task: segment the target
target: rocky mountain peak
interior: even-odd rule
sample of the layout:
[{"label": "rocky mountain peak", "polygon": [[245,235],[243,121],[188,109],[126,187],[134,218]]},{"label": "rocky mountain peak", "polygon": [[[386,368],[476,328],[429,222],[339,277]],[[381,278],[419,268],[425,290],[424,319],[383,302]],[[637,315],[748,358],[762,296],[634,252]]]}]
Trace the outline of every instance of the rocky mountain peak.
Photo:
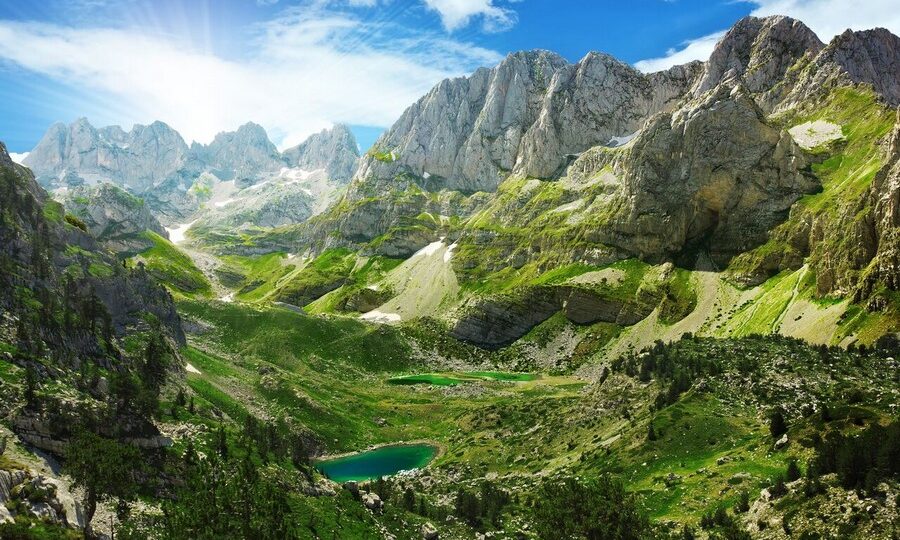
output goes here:
[{"label": "rocky mountain peak", "polygon": [[570,64],[562,57],[549,51],[533,50],[510,54],[494,68],[478,70],[468,77],[444,80],[408,109],[362,161],[356,177],[391,178],[402,172],[419,178],[426,189],[450,189],[464,192],[493,191],[508,174],[549,178],[558,173],[572,155],[634,133],[650,115],[673,106],[694,82],[697,65],[647,76],[604,53],[589,53],[578,64]]},{"label": "rocky mountain peak", "polygon": [[883,96],[887,103],[893,106],[900,105],[900,38],[884,28],[877,28],[872,30],[856,31],[848,30],[833,39],[822,53],[822,62],[832,62],[840,66],[852,81],[872,84],[874,90]]},{"label": "rocky mountain peak", "polygon": [[7,167],[12,168],[14,167],[14,163],[11,158],[4,143],[0,140],[0,167]]},{"label": "rocky mountain peak", "polygon": [[144,231],[152,231],[164,237],[169,236],[164,228],[152,214],[144,201],[109,183],[103,183],[96,186],[83,186],[68,190],[59,198],[68,212],[76,216],[86,225],[88,232],[104,246],[116,253],[137,253],[150,247],[154,244],[143,236]]},{"label": "rocky mountain peak", "polygon": [[85,118],[80,118],[68,126],[60,123],[53,124],[41,140],[25,159],[25,164],[32,169],[42,185],[51,185],[60,181],[82,183],[113,182],[141,193],[152,187],[181,166],[187,153],[187,146],[179,134],[161,122],[149,126],[135,125],[131,131],[126,133],[118,125],[97,129]]},{"label": "rocky mountain peak", "polygon": [[718,43],[705,66],[703,75],[693,90],[695,96],[710,90],[730,76],[736,75],[742,77],[748,90],[754,93],[764,93],[769,91],[784,78],[785,73],[802,57],[818,53],[824,45],[810,28],[798,20],[782,16],[774,16],[764,18],[746,17],[737,22]]},{"label": "rocky mountain peak", "polygon": [[212,167],[226,180],[251,177],[262,171],[276,171],[284,165],[280,155],[274,144],[270,141],[264,128],[256,123],[248,122],[233,132],[222,132],[216,135],[213,141],[203,149],[203,158]]},{"label": "rocky mountain peak", "polygon": [[300,144],[284,151],[283,156],[289,167],[297,167],[309,171],[320,169],[324,169],[329,179],[345,182],[349,181],[355,171],[359,157],[359,153],[357,141],[348,127],[342,124],[337,124],[331,128],[312,135]]}]

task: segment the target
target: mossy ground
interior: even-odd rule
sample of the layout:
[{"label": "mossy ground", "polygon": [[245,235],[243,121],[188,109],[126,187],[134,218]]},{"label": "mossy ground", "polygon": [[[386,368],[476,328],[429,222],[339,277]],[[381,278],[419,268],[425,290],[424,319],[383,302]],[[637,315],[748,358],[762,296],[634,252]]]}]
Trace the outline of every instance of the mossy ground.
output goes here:
[{"label": "mossy ground", "polygon": [[[383,443],[428,440],[447,449],[429,468],[433,477],[442,478],[449,473],[470,481],[489,476],[514,489],[526,489],[542,476],[565,472],[588,476],[610,471],[624,479],[629,489],[641,495],[641,504],[652,519],[696,524],[704,512],[733,504],[744,489],[754,498],[782,472],[791,456],[805,463],[812,451],[801,441],[822,427],[820,420],[802,407],[827,402],[835,406],[861,385],[884,399],[866,399],[863,408],[868,419],[885,418],[891,406],[891,396],[882,392],[890,382],[891,366],[878,359],[834,350],[827,356],[793,339],[753,336],[737,340],[685,339],[676,346],[681,356],[714,359],[725,371],[696,385],[673,404],[657,410],[652,401],[667,383],[652,377],[643,380],[619,367],[599,379],[545,374],[534,378],[495,370],[446,370],[417,356],[409,340],[421,341],[431,331],[420,326],[412,334],[406,328],[374,327],[346,318],[311,317],[283,309],[184,301],[179,306],[185,315],[212,324],[213,331],[193,336],[185,356],[202,374],[188,374],[188,385],[197,392],[198,415],[216,408],[235,418],[251,413],[303,423],[320,436],[329,454],[352,451]],[[791,446],[775,452],[765,415],[774,405],[782,405],[789,413]],[[394,385],[390,379],[412,373],[430,373],[422,378],[426,385]],[[435,496],[457,484],[449,480],[428,493]],[[648,440],[648,425],[654,425],[655,440]],[[754,382],[752,392],[744,388],[747,378]],[[398,516],[396,525],[415,518]],[[448,349],[448,363],[459,359]]]},{"label": "mossy ground", "polygon": [[145,265],[146,270],[158,281],[176,294],[192,297],[209,297],[212,293],[212,288],[208,279],[197,267],[191,258],[166,239],[151,231],[145,231],[144,236],[153,243],[152,247],[131,259],[131,264],[135,265],[141,262]]}]

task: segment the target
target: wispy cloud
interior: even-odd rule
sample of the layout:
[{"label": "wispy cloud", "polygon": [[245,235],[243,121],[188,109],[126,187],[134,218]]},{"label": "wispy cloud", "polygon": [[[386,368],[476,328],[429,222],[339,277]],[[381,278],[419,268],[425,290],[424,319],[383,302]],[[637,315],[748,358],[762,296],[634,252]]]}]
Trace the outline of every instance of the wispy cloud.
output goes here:
[{"label": "wispy cloud", "polygon": [[757,6],[752,13],[757,16],[785,15],[801,20],[808,26],[825,42],[847,29],[862,30],[878,27],[883,27],[900,36],[900,7],[896,0],[868,0],[857,2],[842,0],[751,0]]},{"label": "wispy cloud", "polygon": [[[845,0],[748,0],[748,4],[756,5],[751,14],[755,16],[786,15],[802,21],[808,26],[825,42],[847,29],[862,30],[878,27],[883,27],[900,36],[900,9],[897,9],[897,0],[867,0],[863,2],[849,2]],[[640,70],[646,72],[657,71],[694,60],[707,60],[719,39],[724,35],[725,29],[718,32],[685,42],[680,47],[671,49],[663,56],[640,61],[634,64]]]},{"label": "wispy cloud", "polygon": [[114,107],[123,124],[161,119],[179,130],[189,140],[208,141],[219,131],[230,130],[251,119],[263,125],[282,148],[334,122],[389,126],[405,108],[442,78],[467,73],[478,66],[496,63],[501,57],[496,53],[437,33],[397,27],[390,22],[370,23],[350,12],[326,7],[324,1],[285,10],[275,19],[256,26],[246,45],[246,55],[239,61],[188,48],[171,37],[146,34],[131,28],[77,28],[39,23],[0,21],[0,58],[59,81]]},{"label": "wispy cloud", "polygon": [[482,27],[485,31],[492,32],[507,30],[517,23],[517,15],[515,11],[495,4],[494,0],[424,0],[427,7],[438,13],[445,28],[450,32],[466,26],[477,18],[481,18]]},{"label": "wispy cloud", "polygon": [[675,65],[684,64],[696,60],[704,61],[708,59],[716,44],[726,32],[724,30],[709,35],[685,42],[678,48],[673,48],[668,50],[665,56],[643,60],[636,62],[634,67],[646,73],[654,72],[664,70]]}]

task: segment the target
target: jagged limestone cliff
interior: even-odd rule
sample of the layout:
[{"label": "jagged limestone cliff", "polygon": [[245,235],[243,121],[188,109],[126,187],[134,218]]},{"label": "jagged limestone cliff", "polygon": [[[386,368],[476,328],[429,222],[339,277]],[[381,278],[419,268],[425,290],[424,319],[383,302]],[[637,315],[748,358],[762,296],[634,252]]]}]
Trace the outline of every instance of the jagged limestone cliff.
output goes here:
[{"label": "jagged limestone cliff", "polygon": [[[457,337],[492,346],[512,342],[568,305],[556,290],[548,297],[538,289],[553,272],[595,271],[630,258],[653,264],[673,262],[680,271],[724,271],[719,295],[752,297],[780,272],[796,273],[797,290],[789,305],[829,295],[850,299],[880,313],[871,335],[897,328],[895,285],[891,285],[891,228],[879,208],[890,208],[890,151],[885,137],[895,121],[898,38],[883,30],[844,33],[825,46],[803,23],[786,17],[748,18],[738,22],[717,45],[709,60],[645,76],[603,54],[590,54],[573,66],[545,51],[512,54],[494,69],[481,69],[469,77],[444,81],[411,107],[364,158],[343,199],[302,226],[283,228],[254,239],[253,251],[282,250],[315,255],[347,247],[365,256],[410,257],[439,240],[455,247],[448,259],[463,291],[457,299],[446,298],[443,313]],[[656,301],[623,317],[603,316],[603,320],[634,323],[667,300],[683,316],[698,297],[696,274],[683,285],[674,273],[653,287]],[[759,314],[742,314],[742,323],[707,320],[684,326],[688,331],[743,332],[739,327],[815,334],[805,323],[789,324],[776,311],[764,326]],[[829,313],[818,339],[839,341],[857,336]],[[574,319],[594,320],[581,306],[594,304],[597,314],[609,308],[609,297],[584,302],[578,293]],[[851,315],[859,308],[841,304]],[[347,305],[324,300],[321,305]]]}]

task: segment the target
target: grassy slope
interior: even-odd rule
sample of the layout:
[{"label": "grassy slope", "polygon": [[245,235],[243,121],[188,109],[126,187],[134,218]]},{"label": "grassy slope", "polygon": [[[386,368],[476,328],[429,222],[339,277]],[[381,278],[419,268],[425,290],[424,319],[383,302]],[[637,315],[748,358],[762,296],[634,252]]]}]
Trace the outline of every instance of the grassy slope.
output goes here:
[{"label": "grassy slope", "polygon": [[155,277],[155,279],[175,293],[186,296],[195,297],[209,297],[212,293],[212,288],[207,278],[195,265],[191,259],[168,240],[151,231],[145,231],[144,236],[153,243],[153,247],[132,258],[132,265],[142,260],[148,272]]},{"label": "grassy slope", "polygon": [[[501,483],[527,491],[538,476],[567,471],[590,476],[606,470],[621,475],[654,519],[696,523],[701,514],[721,504],[732,505],[741,489],[756,497],[793,455],[803,463],[812,455],[802,443],[774,453],[765,417],[770,407],[781,403],[788,412],[791,441],[798,441],[824,428],[814,416],[804,419],[800,408],[828,401],[834,411],[856,388],[866,393],[861,410],[870,419],[886,418],[890,407],[891,365],[878,358],[861,358],[835,350],[828,359],[815,350],[788,339],[751,337],[740,340],[688,340],[676,345],[681,354],[720,361],[727,374],[711,377],[670,406],[654,412],[650,405],[667,383],[651,378],[644,383],[619,366],[600,383],[591,384],[576,377],[546,375],[529,381],[477,380],[451,387],[436,383],[478,375],[436,370],[434,365],[420,363],[407,345],[409,336],[403,329],[366,326],[349,319],[309,317],[288,310],[183,301],[181,312],[216,326],[214,332],[192,337],[186,356],[203,374],[189,374],[188,384],[201,396],[200,407],[214,405],[233,417],[249,411],[269,417],[291,417],[319,433],[329,452],[356,450],[373,444],[424,439],[435,441],[446,450],[432,466],[432,476],[440,479],[431,496],[473,479],[495,474]],[[438,374],[434,385],[390,385],[389,377],[418,372]],[[647,426],[651,420],[659,437],[648,442]]]}]

